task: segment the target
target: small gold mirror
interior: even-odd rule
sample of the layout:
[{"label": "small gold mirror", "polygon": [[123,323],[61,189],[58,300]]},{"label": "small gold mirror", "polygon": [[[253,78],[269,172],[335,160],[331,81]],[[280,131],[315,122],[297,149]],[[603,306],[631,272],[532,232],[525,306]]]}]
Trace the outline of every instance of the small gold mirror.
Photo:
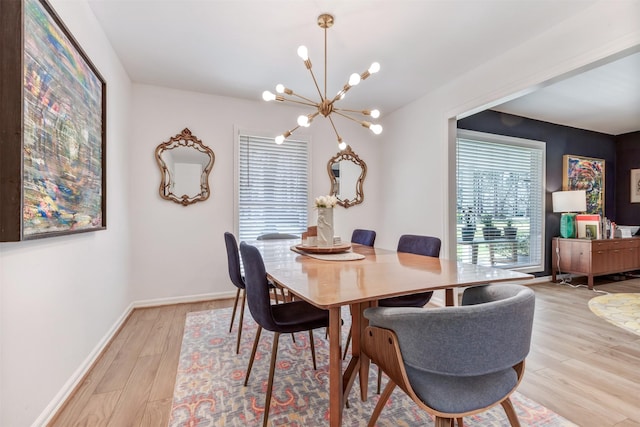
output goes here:
[{"label": "small gold mirror", "polygon": [[190,129],[186,128],[181,133],[160,144],[155,151],[155,157],[160,169],[162,178],[159,190],[160,195],[163,199],[170,200],[185,206],[208,199],[210,193],[208,178],[215,160],[214,152],[196,137],[192,135]]},{"label": "small gold mirror", "polygon": [[367,170],[366,163],[359,158],[352,150],[350,145],[329,160],[327,167],[331,182],[331,195],[337,196],[338,204],[346,208],[358,204],[362,203],[364,198],[363,185]]}]

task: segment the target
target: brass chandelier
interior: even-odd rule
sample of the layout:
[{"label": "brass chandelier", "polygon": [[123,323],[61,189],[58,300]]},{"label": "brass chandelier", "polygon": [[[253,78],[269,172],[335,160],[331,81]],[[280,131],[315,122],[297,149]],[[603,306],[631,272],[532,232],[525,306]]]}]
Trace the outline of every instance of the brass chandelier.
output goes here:
[{"label": "brass chandelier", "polygon": [[377,119],[381,113],[377,110],[354,110],[337,108],[335,104],[342,99],[349,90],[373,74],[379,71],[381,65],[375,61],[363,74],[352,73],[348,82],[331,100],[327,95],[327,29],[333,25],[334,19],[332,15],[322,13],[318,18],[317,23],[324,31],[324,93],[320,88],[312,69],[312,65],[308,55],[308,49],[304,46],[300,46],[297,51],[310,73],[320,98],[319,103],[298,94],[281,84],[276,85],[277,95],[269,91],[263,92],[263,100],[270,101],[290,102],[313,107],[317,110],[309,114],[298,116],[297,126],[276,137],[275,142],[280,144],[300,127],[309,127],[312,121],[319,115],[329,119],[337,138],[340,150],[344,150],[347,146],[346,142],[342,139],[337,130],[332,117],[333,113],[354,121],[369,129],[375,134],[380,134],[383,126],[354,118],[346,113],[357,113]]}]

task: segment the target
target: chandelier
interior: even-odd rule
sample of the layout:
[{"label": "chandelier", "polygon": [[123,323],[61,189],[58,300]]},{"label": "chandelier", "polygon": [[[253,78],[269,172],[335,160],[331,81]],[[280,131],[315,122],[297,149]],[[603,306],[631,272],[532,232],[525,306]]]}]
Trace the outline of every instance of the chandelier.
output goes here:
[{"label": "chandelier", "polygon": [[300,127],[309,127],[311,123],[317,116],[321,115],[329,120],[336,135],[340,150],[344,150],[348,146],[339,134],[333,121],[332,114],[336,114],[356,122],[369,129],[375,134],[380,134],[383,126],[366,121],[357,119],[346,113],[357,113],[377,119],[381,113],[377,110],[354,110],[337,108],[336,103],[343,98],[350,89],[373,74],[379,71],[381,65],[375,61],[363,74],[352,73],[347,83],[331,100],[327,95],[327,29],[333,25],[334,19],[332,15],[323,14],[318,17],[317,23],[324,31],[324,90],[322,92],[312,69],[312,65],[308,55],[308,49],[304,46],[300,46],[297,52],[310,73],[320,98],[319,103],[298,94],[281,84],[276,85],[276,94],[269,91],[263,92],[263,100],[268,101],[292,102],[312,107],[316,110],[309,114],[299,116],[297,120],[297,126],[276,137],[275,142],[280,144]]}]

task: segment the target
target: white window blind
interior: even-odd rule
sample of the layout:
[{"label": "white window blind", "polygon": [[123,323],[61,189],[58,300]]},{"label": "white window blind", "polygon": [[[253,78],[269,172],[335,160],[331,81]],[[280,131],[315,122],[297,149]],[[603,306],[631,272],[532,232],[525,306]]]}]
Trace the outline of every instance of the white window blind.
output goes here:
[{"label": "white window blind", "polygon": [[544,166],[545,146],[544,142],[459,130],[457,141],[457,258],[463,262],[534,271],[543,270],[544,200],[545,170]]},{"label": "white window blind", "polygon": [[308,190],[308,171],[309,149],[308,141],[289,138],[280,145],[275,144],[274,138],[248,135],[241,132],[239,136],[238,201],[239,240],[253,240],[264,233],[286,233],[299,235],[307,229],[308,207],[309,203]]}]

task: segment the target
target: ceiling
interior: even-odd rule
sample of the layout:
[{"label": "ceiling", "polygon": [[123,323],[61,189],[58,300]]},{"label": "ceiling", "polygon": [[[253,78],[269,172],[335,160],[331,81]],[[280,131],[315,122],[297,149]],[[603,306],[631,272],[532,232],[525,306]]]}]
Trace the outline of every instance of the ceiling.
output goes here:
[{"label": "ceiling", "polygon": [[[491,59],[542,33],[594,4],[597,0],[421,0],[330,1],[326,0],[89,0],[90,6],[133,82],[260,101],[263,90],[273,90],[278,82],[315,101],[319,97],[312,80],[296,52],[300,44],[306,44],[320,88],[324,90],[323,30],[315,22],[320,13],[332,13],[336,24],[327,31],[327,93],[338,93],[352,72],[363,73],[374,60],[382,64],[380,72],[353,88],[340,103],[342,108],[379,109],[383,115],[394,111]],[[640,129],[640,61],[636,55],[606,67],[592,70],[495,108],[501,111],[614,135]]]}]

